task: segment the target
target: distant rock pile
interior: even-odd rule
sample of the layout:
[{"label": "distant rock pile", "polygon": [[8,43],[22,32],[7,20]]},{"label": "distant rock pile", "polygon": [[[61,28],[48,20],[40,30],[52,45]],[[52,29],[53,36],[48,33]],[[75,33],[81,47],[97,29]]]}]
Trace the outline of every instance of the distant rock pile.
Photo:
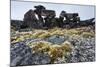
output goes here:
[{"label": "distant rock pile", "polygon": [[28,28],[33,29],[31,28],[40,29],[46,29],[55,27],[66,28],[73,28],[83,26],[87,26],[92,25],[93,26],[95,24],[94,19],[96,18],[93,18],[86,20],[81,21],[78,13],[66,13],[66,11],[62,11],[59,16],[60,17],[56,17],[56,12],[53,10],[47,10],[44,6],[40,5],[36,6],[34,6],[35,10],[30,9],[30,10],[25,13],[24,16],[23,21],[19,21],[24,23],[19,24],[17,23],[13,23],[16,22],[20,22],[17,20],[11,20],[11,25],[17,28],[17,30]]}]

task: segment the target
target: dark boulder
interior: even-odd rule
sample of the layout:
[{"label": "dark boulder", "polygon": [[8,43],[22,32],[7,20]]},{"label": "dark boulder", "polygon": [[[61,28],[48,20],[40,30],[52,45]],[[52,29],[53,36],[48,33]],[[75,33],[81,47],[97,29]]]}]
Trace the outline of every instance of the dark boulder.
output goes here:
[{"label": "dark boulder", "polygon": [[21,25],[23,24],[23,21],[19,20],[11,20],[11,25],[13,29],[14,26],[15,30],[19,30]]},{"label": "dark boulder", "polygon": [[23,26],[25,26],[31,28],[35,28],[37,24],[37,19],[35,15],[35,13],[31,8],[29,11],[24,14],[24,20],[23,18],[24,21]]}]

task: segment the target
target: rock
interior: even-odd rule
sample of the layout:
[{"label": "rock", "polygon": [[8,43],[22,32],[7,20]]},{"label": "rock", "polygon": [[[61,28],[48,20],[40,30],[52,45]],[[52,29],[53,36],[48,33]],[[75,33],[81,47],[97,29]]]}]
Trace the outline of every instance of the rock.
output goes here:
[{"label": "rock", "polygon": [[24,56],[28,55],[26,54],[31,55],[32,54],[31,50],[27,45],[26,47],[25,43],[21,42],[20,43],[12,44],[11,45],[11,66],[15,66],[20,64],[22,59],[24,58]]},{"label": "rock", "polygon": [[55,19],[52,19],[55,17],[48,16],[47,15],[45,19],[44,17],[45,22],[44,26],[48,28],[53,28],[54,22],[57,22],[53,20]]},{"label": "rock", "polygon": [[95,25],[95,18],[93,18],[89,19],[80,21],[80,25],[83,26],[87,26],[91,25],[91,26]]},{"label": "rock", "polygon": [[24,22],[22,26],[24,27],[25,26],[29,28],[38,28],[35,26],[38,26],[37,22],[37,18],[36,18],[34,10],[31,9],[25,13],[24,16]]},{"label": "rock", "polygon": [[49,55],[41,53],[34,53],[32,57],[33,61],[32,59],[33,64],[46,64],[50,63],[51,60],[50,59]]},{"label": "rock", "polygon": [[66,62],[71,63],[72,63],[76,62],[74,63],[79,62],[91,62],[95,61],[95,38],[83,38],[81,37],[77,39],[73,39],[72,38],[71,43],[73,43],[74,47],[74,49],[70,56],[66,58]]},{"label": "rock", "polygon": [[21,29],[20,28],[23,23],[23,21],[19,20],[11,20],[11,24],[12,28],[10,29],[13,29],[17,31]]},{"label": "rock", "polygon": [[11,66],[17,66],[30,65],[44,64],[46,64],[50,63],[50,59],[49,55],[41,53],[34,53],[33,55],[31,48],[30,48],[26,45],[24,45],[26,44],[22,42],[20,43],[12,44],[11,47]]},{"label": "rock", "polygon": [[25,65],[23,66],[28,65],[35,65],[46,64],[50,63],[50,59],[49,55],[48,55],[41,53],[35,53],[33,54],[26,54],[21,61],[22,62],[18,65]]},{"label": "rock", "polygon": [[10,65],[12,66],[16,66],[17,64],[22,58],[21,56],[18,56],[12,60]]},{"label": "rock", "polygon": [[52,36],[48,38],[47,37],[47,41],[55,44],[60,44],[64,42],[65,40],[64,36],[54,35]]},{"label": "rock", "polygon": [[[11,24],[13,27],[11,28],[15,27],[17,31],[18,30],[27,28],[31,28],[32,29],[33,28],[38,29],[42,29],[40,28],[44,29],[46,29],[44,28],[49,29],[54,27],[67,28],[76,28],[82,26],[90,26],[88,25],[94,26],[95,24],[95,18],[93,18],[85,20],[80,20],[79,14],[77,13],[66,13],[66,11],[62,11],[59,16],[60,17],[56,17],[56,14],[54,10],[49,10],[44,7],[45,6],[39,5],[38,6],[34,6],[35,9],[33,10],[31,9],[24,14],[24,16],[23,21],[17,20],[11,20]],[[19,23],[16,23],[17,22]]]}]

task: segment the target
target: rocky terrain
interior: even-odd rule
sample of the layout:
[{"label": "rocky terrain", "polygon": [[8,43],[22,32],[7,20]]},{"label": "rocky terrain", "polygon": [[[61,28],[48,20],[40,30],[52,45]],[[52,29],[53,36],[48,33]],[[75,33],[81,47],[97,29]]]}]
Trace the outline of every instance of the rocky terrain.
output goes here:
[{"label": "rocky terrain", "polygon": [[[13,30],[11,34],[11,66],[15,66],[32,65],[48,64],[61,63],[69,63],[86,62],[91,62],[95,61],[95,35],[93,30],[88,27],[83,27],[85,28],[81,27],[83,28],[69,29],[71,30],[66,29],[54,28],[56,29],[43,30],[33,29],[33,31],[25,32],[21,32],[15,31]],[[88,31],[92,31],[91,32],[87,32],[87,30],[88,28]]]},{"label": "rocky terrain", "polygon": [[[51,10],[47,9],[43,6],[41,5],[37,5],[39,6],[34,6],[35,9],[33,10],[31,9],[24,14],[24,17],[22,21],[20,20],[11,20],[11,66],[15,67],[16,66],[34,65],[52,64],[69,63],[86,62],[91,62],[95,61],[95,22],[95,18],[92,18],[84,20],[80,20],[79,14],[77,13],[68,13],[65,11],[61,11],[61,12],[59,16],[60,17],[56,17],[56,13],[55,10]],[[37,18],[36,16],[37,14]]]}]

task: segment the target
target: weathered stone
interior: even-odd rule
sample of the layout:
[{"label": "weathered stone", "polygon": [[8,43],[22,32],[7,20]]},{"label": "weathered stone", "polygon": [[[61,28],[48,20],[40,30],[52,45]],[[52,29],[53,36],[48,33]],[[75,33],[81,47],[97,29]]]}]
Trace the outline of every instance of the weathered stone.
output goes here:
[{"label": "weathered stone", "polygon": [[95,25],[95,21],[94,23],[95,18],[93,18],[89,19],[80,21],[79,25],[82,26],[86,26],[93,25],[91,26]]},{"label": "weathered stone", "polygon": [[63,36],[56,35],[52,36],[48,38],[47,37],[47,41],[55,44],[60,44],[64,42],[65,40],[64,36]]},{"label": "weathered stone", "polygon": [[35,13],[31,8],[29,11],[25,13],[24,17],[23,21],[24,19],[24,22],[22,26],[25,26],[31,28],[36,28],[38,24],[37,23],[37,19],[35,15]]},{"label": "weathered stone", "polygon": [[20,30],[20,27],[23,23],[23,21],[19,20],[11,20],[11,24],[12,28],[10,29],[15,28],[15,30]]},{"label": "weathered stone", "polygon": [[81,38],[75,39],[74,38],[69,41],[74,45],[74,49],[70,56],[66,57],[66,62],[71,63],[84,62],[91,62],[95,61],[95,38],[85,38],[79,37]]},{"label": "weathered stone", "polygon": [[11,66],[15,66],[26,65],[33,65],[42,64],[46,64],[50,63],[50,59],[49,55],[41,53],[37,52],[39,53],[34,53],[33,55],[31,48],[30,48],[26,45],[24,45],[26,44],[22,42],[20,43],[12,44],[11,47]]}]

